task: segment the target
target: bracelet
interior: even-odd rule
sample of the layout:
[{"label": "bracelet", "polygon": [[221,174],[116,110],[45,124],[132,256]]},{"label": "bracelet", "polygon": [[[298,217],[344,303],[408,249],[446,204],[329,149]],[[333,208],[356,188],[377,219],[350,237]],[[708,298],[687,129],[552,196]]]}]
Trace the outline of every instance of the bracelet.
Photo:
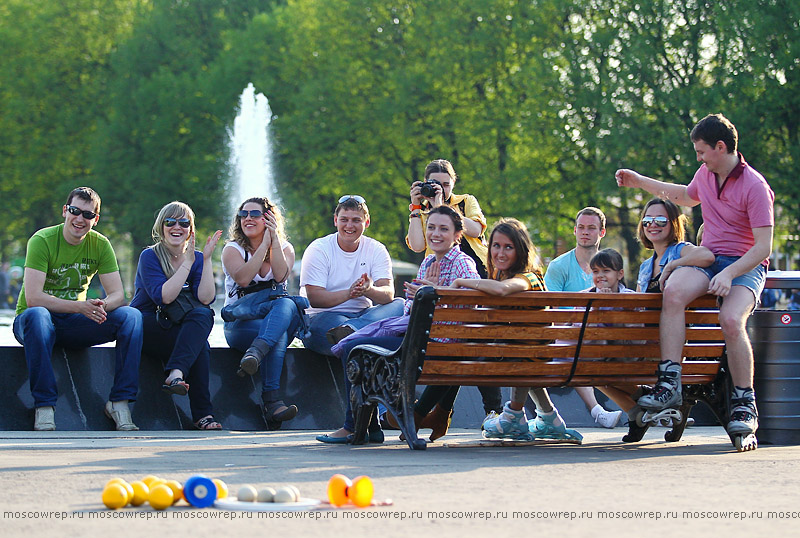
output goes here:
[{"label": "bracelet", "polygon": [[421,214],[418,212],[414,213],[410,213],[409,218],[409,219],[416,218],[421,218]]},{"label": "bracelet", "polygon": [[410,204],[409,207],[409,211],[412,212],[415,210],[421,210],[423,206],[419,204]]}]

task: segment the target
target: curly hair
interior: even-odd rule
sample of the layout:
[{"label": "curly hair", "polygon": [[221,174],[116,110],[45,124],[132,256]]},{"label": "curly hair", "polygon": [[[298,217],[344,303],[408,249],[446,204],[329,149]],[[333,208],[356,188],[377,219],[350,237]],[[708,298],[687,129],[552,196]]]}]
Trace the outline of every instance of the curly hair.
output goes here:
[{"label": "curly hair", "polygon": [[[284,226],[284,219],[278,206],[270,202],[267,197],[252,197],[247,199],[239,205],[234,216],[228,232],[230,241],[234,241],[246,250],[253,250],[249,240],[244,234],[241,223],[242,219],[238,216],[238,212],[242,210],[244,206],[249,203],[256,203],[260,205],[263,213],[271,211],[277,223],[277,232],[281,241],[285,241],[286,237]],[[269,250],[268,252],[265,261],[269,261]]]}]

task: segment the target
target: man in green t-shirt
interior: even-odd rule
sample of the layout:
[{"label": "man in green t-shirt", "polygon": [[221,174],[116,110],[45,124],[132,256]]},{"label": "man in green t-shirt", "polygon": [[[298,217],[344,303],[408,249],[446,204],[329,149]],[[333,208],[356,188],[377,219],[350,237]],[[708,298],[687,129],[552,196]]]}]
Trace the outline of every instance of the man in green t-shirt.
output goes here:
[{"label": "man in green t-shirt", "polygon": [[[53,345],[75,348],[86,347],[116,340],[115,379],[104,411],[120,431],[139,430],[132,420],[128,402],[135,400],[138,389],[138,373],[142,342],[142,318],[139,310],[125,306],[124,291],[114,251],[108,239],[92,229],[99,222],[100,198],[92,188],[80,187],[70,193],[62,210],[65,223],[38,230],[28,241],[22,289],[19,295],[13,327],[14,336],[23,345],[29,372],[30,386],[35,408],[34,430],[55,430],[54,408],[58,397],[56,382],[51,360]],[[87,299],[87,289],[94,274],[98,274],[106,295],[105,299]]]}]

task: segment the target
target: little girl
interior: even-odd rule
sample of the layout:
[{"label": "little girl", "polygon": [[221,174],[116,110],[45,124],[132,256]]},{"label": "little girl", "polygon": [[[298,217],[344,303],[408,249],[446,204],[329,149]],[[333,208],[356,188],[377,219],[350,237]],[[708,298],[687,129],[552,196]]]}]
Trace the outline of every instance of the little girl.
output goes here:
[{"label": "little girl", "polygon": [[[635,291],[625,287],[624,280],[623,259],[620,253],[613,249],[608,248],[600,251],[590,260],[590,266],[592,270],[594,286],[586,291],[601,293],[631,293]],[[621,409],[630,415],[636,404],[631,395],[639,388],[635,386],[629,387],[605,386],[597,388],[616,403]],[[631,442],[640,440],[644,433],[636,424],[635,420],[629,420],[629,433],[622,438],[623,442]],[[641,343],[635,342],[619,341],[618,343]],[[611,324],[604,324],[604,326],[614,326]]]}]

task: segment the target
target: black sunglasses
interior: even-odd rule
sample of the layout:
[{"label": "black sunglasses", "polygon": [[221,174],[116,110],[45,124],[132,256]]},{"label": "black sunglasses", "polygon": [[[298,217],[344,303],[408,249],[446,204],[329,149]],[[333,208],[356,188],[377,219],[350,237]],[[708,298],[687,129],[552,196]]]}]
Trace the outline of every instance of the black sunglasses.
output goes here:
[{"label": "black sunglasses", "polygon": [[358,195],[345,195],[341,197],[340,197],[338,201],[340,204],[352,199],[361,204],[366,204],[365,200],[362,196]]},{"label": "black sunglasses", "polygon": [[181,218],[179,219],[168,217],[164,219],[164,227],[174,227],[177,223],[180,227],[184,228],[188,228],[192,225],[190,219],[186,218]]},{"label": "black sunglasses", "polygon": [[654,223],[657,226],[662,228],[666,226],[669,222],[668,218],[663,216],[659,216],[655,217],[648,216],[642,218],[642,223],[643,227],[648,227]]},{"label": "black sunglasses", "polygon": [[66,207],[69,212],[70,213],[75,216],[82,215],[85,219],[89,220],[93,220],[97,215],[97,213],[89,211],[83,210],[75,206],[69,205]]},{"label": "black sunglasses", "polygon": [[246,218],[249,216],[255,219],[262,217],[264,213],[260,210],[243,210],[243,209],[238,211],[238,217],[242,218]]}]

